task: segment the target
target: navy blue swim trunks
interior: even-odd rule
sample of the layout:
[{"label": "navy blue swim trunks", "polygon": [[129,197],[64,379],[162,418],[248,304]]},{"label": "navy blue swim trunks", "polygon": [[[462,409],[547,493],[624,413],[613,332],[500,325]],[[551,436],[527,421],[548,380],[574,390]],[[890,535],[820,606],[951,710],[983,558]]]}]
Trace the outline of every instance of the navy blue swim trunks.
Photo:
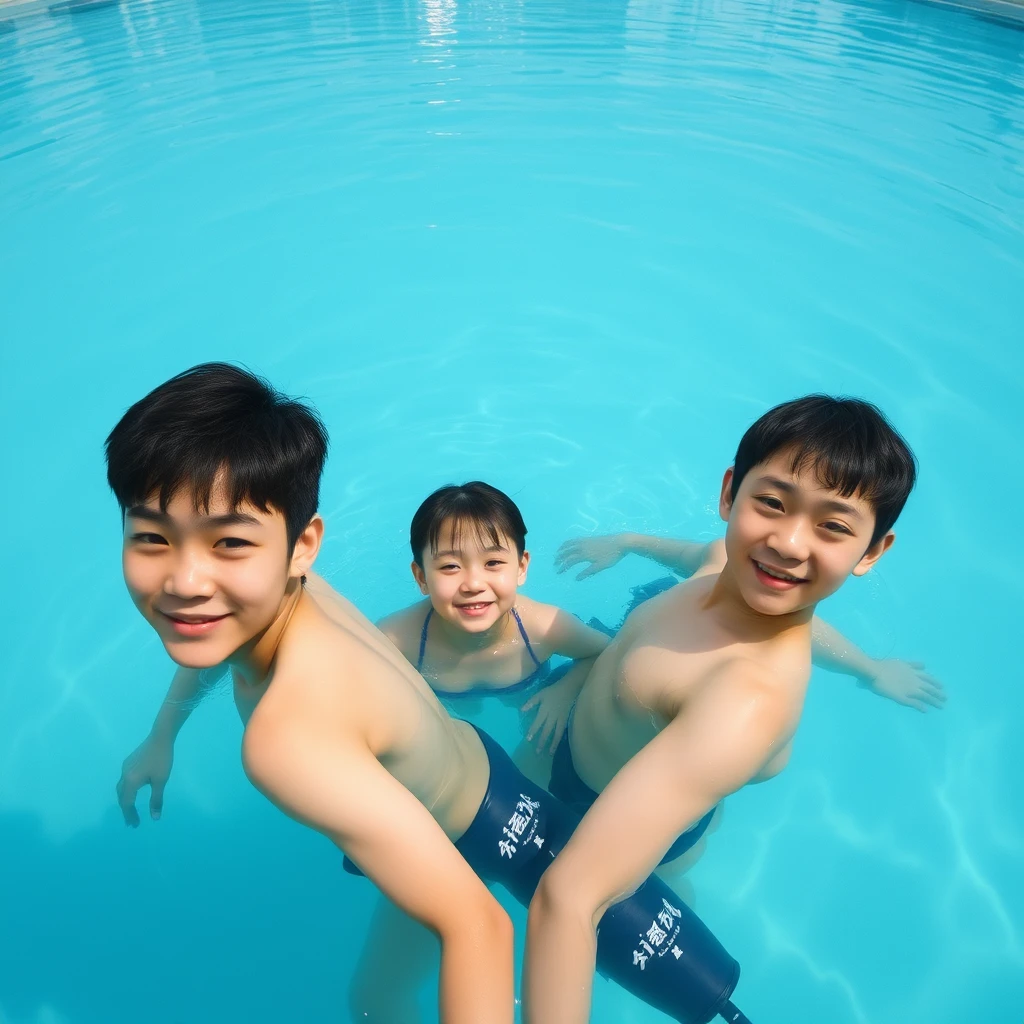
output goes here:
[{"label": "navy blue swim trunks", "polygon": [[[553,759],[552,773],[549,785],[550,792],[581,817],[586,813],[599,795],[580,779],[573,762],[570,744],[570,733],[574,709],[570,713],[570,717]],[[679,583],[678,577],[665,576],[644,585],[632,588],[632,599],[618,627],[612,630],[596,620],[591,620],[590,624],[610,636],[615,636],[631,612],[648,600],[670,589]],[[666,853],[661,862],[665,864],[681,856],[696,844],[705,833],[717,808],[713,808],[698,821],[678,837]]]},{"label": "navy blue swim trunks", "polygon": [[[739,966],[703,923],[663,881],[653,875],[631,895],[610,907],[598,924],[597,971],[682,1024],[707,1024],[726,1006],[739,978]],[[500,883],[522,904],[527,907],[544,872],[569,839],[580,817],[523,775],[497,742],[477,727],[490,768],[487,790],[472,824],[454,844],[475,872],[487,882]],[[346,857],[345,869],[354,874],[363,873]]]},{"label": "navy blue swim trunks", "polygon": [[[581,818],[597,799],[598,794],[583,782],[576,770],[573,762],[569,738],[573,715],[571,710],[569,719],[553,758],[552,771],[549,787],[550,792]],[[714,807],[675,840],[660,862],[666,864],[683,855],[699,841],[711,823],[716,807]]]}]

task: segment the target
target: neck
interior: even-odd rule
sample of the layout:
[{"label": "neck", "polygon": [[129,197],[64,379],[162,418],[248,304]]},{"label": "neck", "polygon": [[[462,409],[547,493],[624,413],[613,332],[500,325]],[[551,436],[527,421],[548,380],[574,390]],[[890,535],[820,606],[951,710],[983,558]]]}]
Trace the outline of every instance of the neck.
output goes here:
[{"label": "neck", "polygon": [[265,684],[270,673],[278,648],[292,617],[303,597],[303,587],[299,579],[290,579],[277,613],[269,625],[239,649],[227,660],[234,673],[246,686],[259,687]]},{"label": "neck", "polygon": [[812,605],[787,614],[775,615],[764,614],[753,609],[743,598],[731,568],[727,561],[703,603],[703,607],[713,615],[723,627],[747,640],[754,641],[766,640],[794,630],[809,630],[815,609]]}]

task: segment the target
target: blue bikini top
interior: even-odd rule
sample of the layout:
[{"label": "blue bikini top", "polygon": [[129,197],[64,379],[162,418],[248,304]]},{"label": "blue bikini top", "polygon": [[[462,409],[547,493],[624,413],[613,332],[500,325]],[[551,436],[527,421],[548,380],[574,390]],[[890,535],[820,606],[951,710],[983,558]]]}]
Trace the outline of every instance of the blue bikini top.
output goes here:
[{"label": "blue bikini top", "polygon": [[[435,693],[441,698],[454,699],[465,697],[477,698],[483,695],[504,695],[517,693],[527,689],[546,678],[549,671],[549,664],[540,662],[534,651],[527,633],[518,612],[513,606],[511,611],[527,650],[535,666],[534,671],[518,682],[502,687],[478,685],[459,691],[448,691],[433,687]],[[429,623],[434,611],[432,606],[426,614],[421,631],[418,659],[416,666],[417,671],[422,673]]]}]

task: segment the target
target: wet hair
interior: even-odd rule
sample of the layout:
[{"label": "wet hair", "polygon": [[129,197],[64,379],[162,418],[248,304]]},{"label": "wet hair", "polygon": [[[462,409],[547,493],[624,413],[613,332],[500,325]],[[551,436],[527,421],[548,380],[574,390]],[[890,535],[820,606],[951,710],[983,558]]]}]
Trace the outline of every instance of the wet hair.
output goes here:
[{"label": "wet hair", "polygon": [[512,499],[499,490],[481,481],[471,481],[461,485],[449,485],[434,491],[419,507],[413,517],[410,529],[410,543],[414,560],[422,568],[424,550],[437,551],[441,532],[446,523],[451,523],[456,545],[465,526],[474,527],[481,542],[499,544],[503,537],[513,541],[520,559],[525,551],[526,526],[520,511]]},{"label": "wet hair", "polygon": [[106,439],[107,478],[123,514],[156,494],[162,512],[182,486],[191,491],[197,511],[207,512],[215,480],[223,470],[233,508],[247,502],[266,513],[272,507],[284,515],[290,551],[318,508],[320,479],[329,444],[326,430],[314,408],[278,393],[267,381],[242,368],[227,363],[211,362],[192,367],[163,383],[129,408]]},{"label": "wet hair", "polygon": [[871,545],[887,534],[899,516],[915,483],[917,463],[908,444],[876,406],[863,400],[815,394],[778,405],[760,417],[742,436],[735,458],[731,492],[734,501],[745,475],[780,452],[792,453],[792,472],[811,466],[822,485],[846,497],[857,494],[873,508],[876,520]]}]

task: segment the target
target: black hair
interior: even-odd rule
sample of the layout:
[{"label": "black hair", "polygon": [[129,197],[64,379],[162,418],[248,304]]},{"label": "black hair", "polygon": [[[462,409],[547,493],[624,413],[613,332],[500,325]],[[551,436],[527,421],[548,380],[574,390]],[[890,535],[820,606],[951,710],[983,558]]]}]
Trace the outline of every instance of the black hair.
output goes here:
[{"label": "black hair", "polygon": [[873,507],[876,519],[871,546],[888,533],[898,517],[915,483],[917,466],[915,456],[904,439],[876,406],[863,400],[814,394],[778,405],[761,416],[743,435],[735,456],[732,495],[734,501],[744,476],[754,467],[767,461],[779,452],[792,452],[792,472],[810,465],[824,486],[848,498],[856,493]]},{"label": "black hair", "polygon": [[129,408],[106,439],[107,479],[124,515],[130,507],[146,501],[156,492],[162,511],[182,486],[190,489],[197,509],[208,510],[211,492],[218,475],[223,469],[233,508],[246,502],[265,512],[272,507],[284,515],[290,551],[318,508],[320,478],[327,453],[328,435],[317,413],[310,406],[282,395],[263,379],[242,368],[227,363],[213,362],[192,367],[163,383]]},{"label": "black hair", "polygon": [[500,543],[502,536],[514,541],[520,559],[525,551],[526,526],[520,511],[512,499],[499,490],[481,481],[471,481],[461,485],[449,485],[434,491],[419,507],[413,517],[410,529],[410,543],[415,562],[422,567],[424,550],[436,551],[444,523],[451,522],[455,535],[455,543],[465,525],[470,524],[476,529],[480,538],[494,544]]}]

